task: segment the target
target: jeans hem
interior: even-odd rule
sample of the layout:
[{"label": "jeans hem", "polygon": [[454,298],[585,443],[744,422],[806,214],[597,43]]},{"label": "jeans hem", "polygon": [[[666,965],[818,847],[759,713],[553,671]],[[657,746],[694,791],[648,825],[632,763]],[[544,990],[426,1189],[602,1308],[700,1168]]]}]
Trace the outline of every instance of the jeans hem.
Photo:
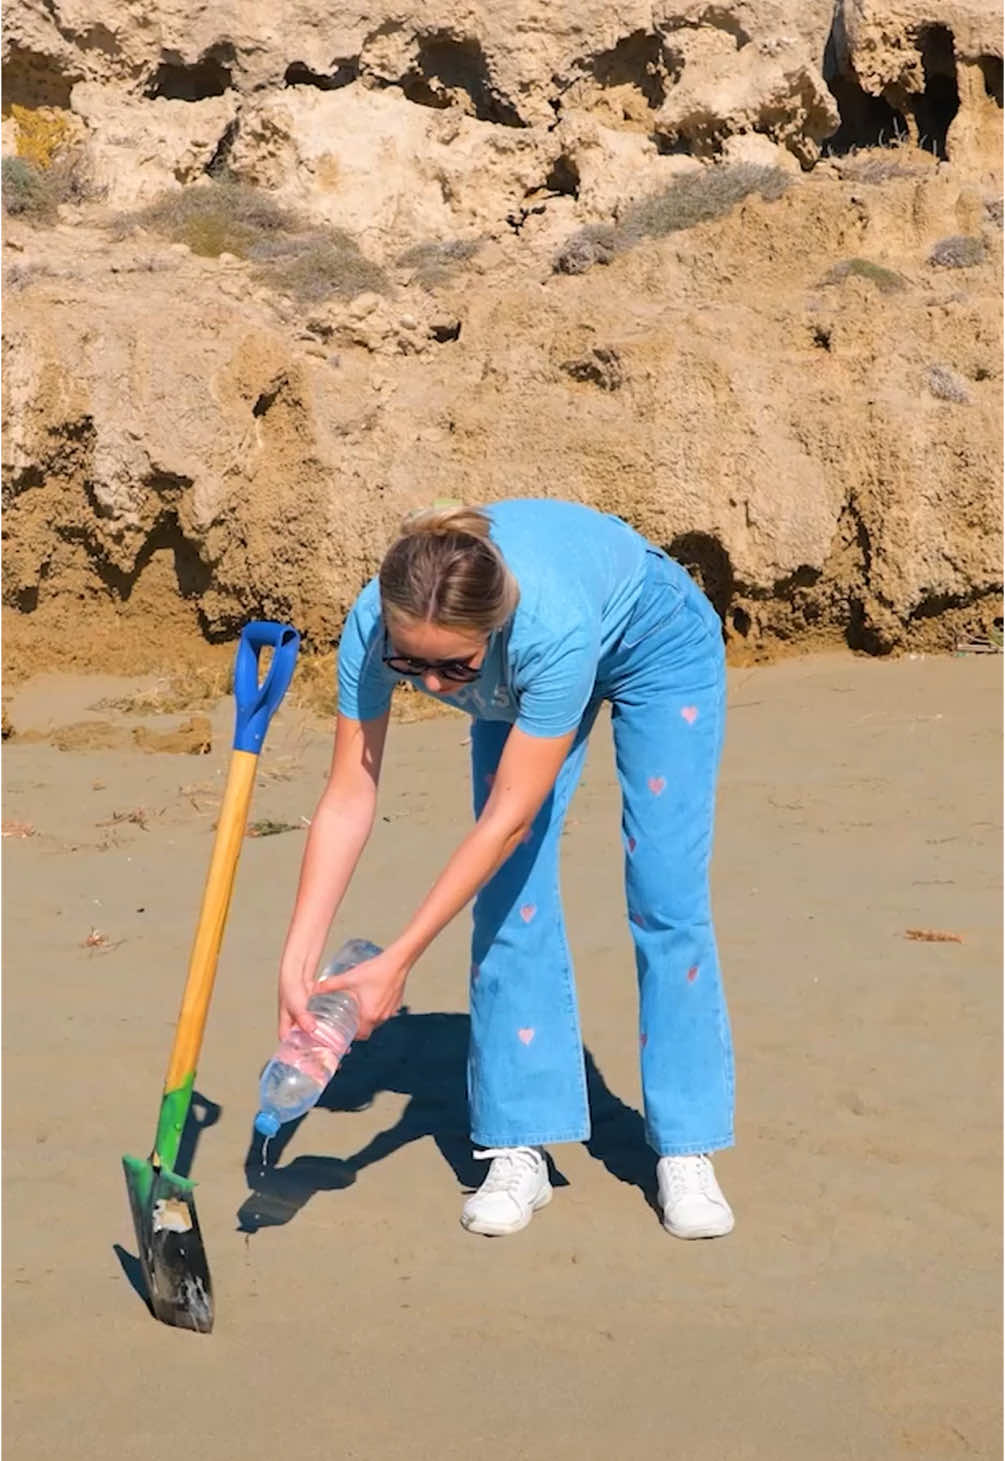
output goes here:
[{"label": "jeans hem", "polygon": [[559,1133],[513,1134],[495,1138],[472,1132],[470,1140],[474,1146],[503,1148],[510,1147],[547,1145],[570,1142],[578,1143],[588,1141],[591,1135],[590,1129],[581,1127],[574,1130],[567,1130]]},{"label": "jeans hem", "polygon": [[646,1138],[649,1145],[658,1156],[684,1156],[705,1154],[730,1148],[735,1145],[733,1132],[725,1136],[699,1141],[669,1144],[662,1142],[652,1131],[647,1131]]}]

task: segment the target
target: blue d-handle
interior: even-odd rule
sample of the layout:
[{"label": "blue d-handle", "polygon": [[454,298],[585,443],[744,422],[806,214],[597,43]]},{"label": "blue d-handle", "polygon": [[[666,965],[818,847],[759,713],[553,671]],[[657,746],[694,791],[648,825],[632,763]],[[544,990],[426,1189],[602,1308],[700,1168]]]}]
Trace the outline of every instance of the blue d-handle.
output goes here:
[{"label": "blue d-handle", "polygon": [[[236,720],[233,749],[259,754],[271,719],[284,696],[292,678],[301,636],[291,627],[269,621],[252,621],[243,629],[237,652],[234,673],[234,690],[236,702]],[[265,679],[259,684],[259,657],[262,649],[269,647],[274,651]]]}]

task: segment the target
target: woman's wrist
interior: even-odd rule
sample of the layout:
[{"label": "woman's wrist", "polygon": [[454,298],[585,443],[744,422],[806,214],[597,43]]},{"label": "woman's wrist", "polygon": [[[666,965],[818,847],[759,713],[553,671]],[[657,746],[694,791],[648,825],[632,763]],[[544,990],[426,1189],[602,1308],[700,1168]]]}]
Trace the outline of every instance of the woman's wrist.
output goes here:
[{"label": "woman's wrist", "polygon": [[428,946],[429,940],[422,941],[410,926],[396,939],[392,943],[385,951],[405,967],[410,968],[418,959]]}]

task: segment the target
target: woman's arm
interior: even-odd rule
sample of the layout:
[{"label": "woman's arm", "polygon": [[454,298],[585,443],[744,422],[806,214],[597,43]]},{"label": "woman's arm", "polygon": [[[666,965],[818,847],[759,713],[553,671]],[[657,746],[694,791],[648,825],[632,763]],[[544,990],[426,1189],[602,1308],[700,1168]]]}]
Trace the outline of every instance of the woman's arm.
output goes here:
[{"label": "woman's arm", "polygon": [[364,722],[338,715],[330,774],[312,822],[304,854],[296,899],[281,961],[279,988],[279,1034],[283,1038],[295,1022],[312,1028],[312,1018],[306,1014],[306,1005],[314,986],[314,978],[332,920],[342,900],[373,825],[380,771],[389,716],[387,712],[376,719]]},{"label": "woman's arm", "polygon": [[557,738],[532,737],[514,726],[507,739],[489,798],[473,830],[466,836],[401,936],[379,956],[325,983],[324,989],[350,988],[361,1006],[360,1036],[365,1039],[375,1027],[398,1010],[409,970],[426,948],[490,878],[528,834],[537,813],[552,788],[575,737],[575,730]]}]

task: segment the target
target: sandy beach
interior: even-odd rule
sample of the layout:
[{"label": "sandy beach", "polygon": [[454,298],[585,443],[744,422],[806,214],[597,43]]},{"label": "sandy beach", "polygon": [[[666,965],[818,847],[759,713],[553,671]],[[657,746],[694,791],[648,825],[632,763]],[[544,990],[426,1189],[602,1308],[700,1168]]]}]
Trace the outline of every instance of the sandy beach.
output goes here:
[{"label": "sandy beach", "polygon": [[[1001,659],[989,656],[879,662],[833,654],[733,672],[714,873],[716,915],[737,1051],[738,1145],[716,1163],[738,1223],[728,1240],[686,1244],[666,1236],[652,1207],[652,1157],[641,1140],[633,963],[623,909],[616,787],[607,724],[600,723],[565,838],[564,887],[591,1073],[595,1133],[588,1146],[555,1147],[556,1200],[513,1239],[475,1239],[457,1223],[463,1192],[480,1179],[465,1138],[466,920],[459,918],[413,973],[406,1012],[352,1052],[319,1108],[277,1147],[278,1175],[260,1184],[247,1160],[258,1074],[274,1043],[275,977],[304,838],[331,752],[325,721],[291,705],[281,710],[263,758],[252,818],[292,829],[246,840],[197,1082],[202,1127],[189,1151],[218,1310],[215,1333],[206,1338],[155,1324],[141,1299],[119,1155],[148,1152],[229,750],[230,703],[212,705],[210,754],[149,753],[136,746],[63,751],[19,733],[90,721],[168,731],[186,718],[92,708],[143,686],[97,677],[35,679],[11,697],[15,736],[4,749],[6,1434],[11,1460],[308,1461],[566,1461],[666,1457],[670,1461],[936,1461],[1000,1455]],[[465,721],[451,715],[392,727],[378,826],[331,940],[393,937],[470,817]],[[955,936],[937,941],[907,937],[909,929]]]}]

